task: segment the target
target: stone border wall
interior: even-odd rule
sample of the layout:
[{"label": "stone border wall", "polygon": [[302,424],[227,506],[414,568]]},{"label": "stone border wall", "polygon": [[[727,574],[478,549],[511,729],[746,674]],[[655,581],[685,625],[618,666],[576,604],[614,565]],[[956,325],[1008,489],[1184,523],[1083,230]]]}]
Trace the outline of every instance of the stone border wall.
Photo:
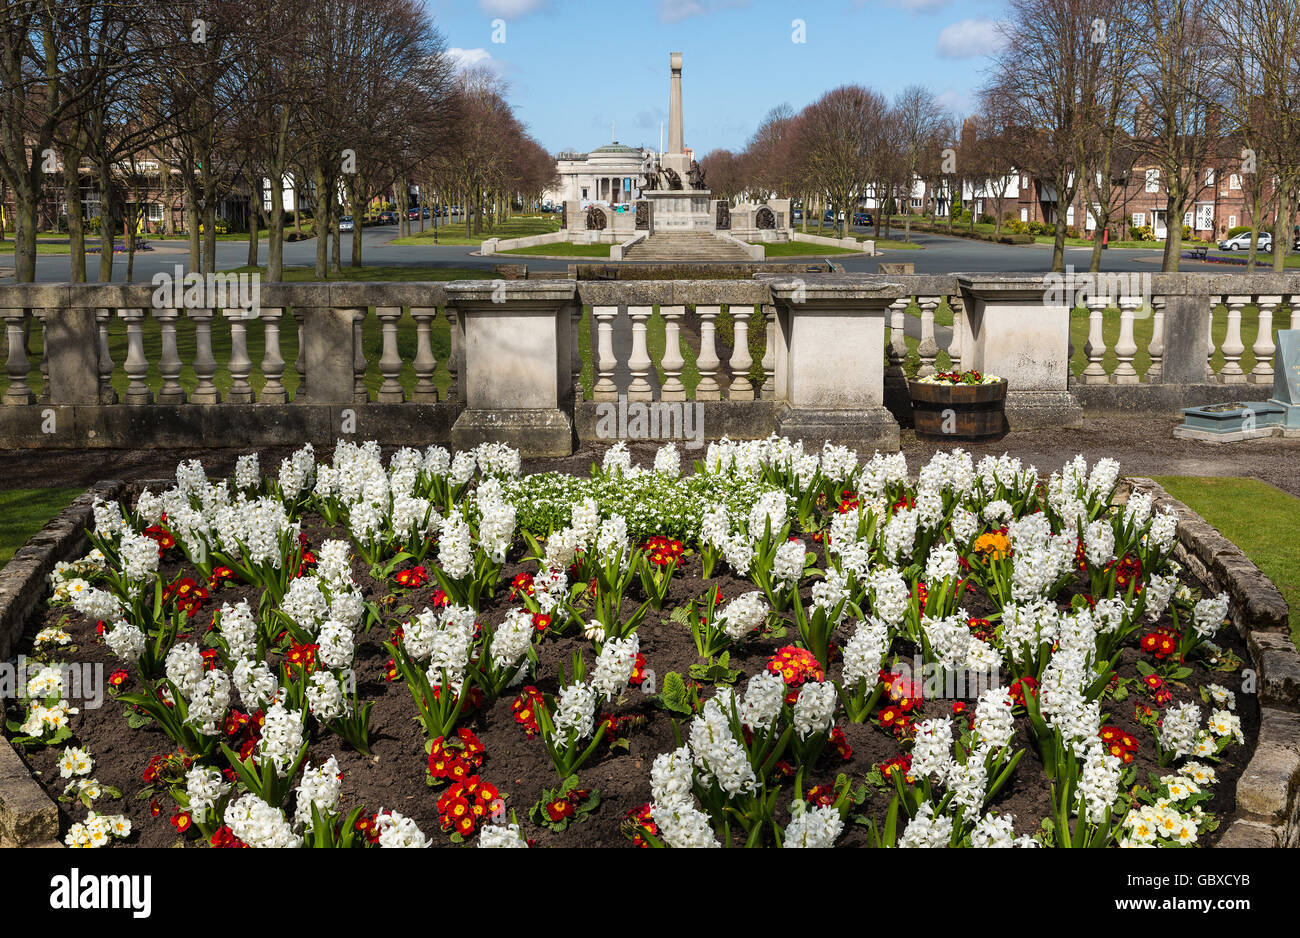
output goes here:
[{"label": "stone border wall", "polygon": [[[1300,847],[1300,655],[1289,638],[1289,608],[1280,593],[1251,560],[1198,515],[1149,478],[1133,477],[1123,481],[1115,499],[1122,502],[1134,491],[1151,493],[1156,511],[1168,506],[1180,519],[1174,557],[1209,588],[1228,592],[1233,602],[1233,623],[1245,640],[1257,671],[1261,722],[1256,749],[1237,785],[1235,812],[1224,820],[1220,847]],[[6,660],[18,643],[27,620],[44,595],[48,576],[57,561],[76,558],[86,549],[85,527],[92,522],[94,497],[127,498],[146,487],[157,488],[168,480],[152,480],[126,484],[111,479],[92,486],[27,542],[0,572],[0,660]],[[31,776],[23,760],[7,741],[0,748],[0,846],[60,846],[58,809]]]},{"label": "stone border wall", "polygon": [[1300,656],[1290,638],[1288,605],[1278,590],[1245,554],[1187,506],[1177,500],[1152,479],[1136,477],[1128,479],[1129,491],[1151,493],[1156,511],[1168,507],[1179,517],[1174,558],[1209,588],[1228,592],[1232,603],[1232,621],[1247,644],[1257,675],[1260,727],[1256,749],[1238,781],[1234,814],[1223,819],[1224,830],[1218,847],[1300,847],[1300,701]]},{"label": "stone border wall", "polygon": [[[120,481],[104,481],[89,488],[20,548],[8,564],[0,569],[0,661],[7,661],[15,650],[31,613],[44,597],[48,578],[56,562],[79,556],[87,549],[86,527],[93,521],[93,505],[96,497],[119,499],[127,487]],[[31,774],[17,752],[6,740],[0,747],[0,847],[23,846],[59,846],[59,820],[57,808]]]}]

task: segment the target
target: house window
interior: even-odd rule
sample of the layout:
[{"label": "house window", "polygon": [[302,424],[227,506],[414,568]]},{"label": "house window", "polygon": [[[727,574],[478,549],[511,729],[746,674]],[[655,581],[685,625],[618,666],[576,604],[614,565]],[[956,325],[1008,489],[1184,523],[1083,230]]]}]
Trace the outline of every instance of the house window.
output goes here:
[{"label": "house window", "polygon": [[1145,171],[1145,191],[1148,193],[1157,193],[1159,190],[1159,169],[1149,169]]},{"label": "house window", "polygon": [[1132,226],[1139,228],[1145,226],[1145,213],[1132,213]]},{"label": "house window", "polygon": [[1092,203],[1090,209],[1086,214],[1085,225],[1087,231],[1094,231],[1097,226],[1097,220],[1101,213],[1101,203]]},{"label": "house window", "polygon": [[1020,221],[1024,222],[1028,222],[1028,212],[1027,208],[1020,208]]},{"label": "house window", "polygon": [[1193,211],[1187,211],[1184,216],[1183,225],[1187,227],[1191,227],[1193,223]]},{"label": "house window", "polygon": [[1205,175],[1205,184],[1212,187],[1215,183],[1215,172],[1214,168],[1207,168]]},{"label": "house window", "polygon": [[1198,231],[1213,230],[1213,203],[1204,203],[1198,205],[1196,211],[1197,215],[1196,228]]},{"label": "house window", "polygon": [[161,203],[151,202],[145,205],[147,220],[152,222],[161,221],[163,216],[163,211]]},{"label": "house window", "polygon": [[1241,181],[1241,174],[1234,173],[1229,176],[1229,190],[1239,190],[1242,188]]},{"label": "house window", "polygon": [[584,200],[588,199],[588,189],[584,187],[581,190],[581,198]]},{"label": "house window", "polygon": [[1235,228],[1237,225],[1237,216],[1231,214],[1228,218],[1228,229]]}]

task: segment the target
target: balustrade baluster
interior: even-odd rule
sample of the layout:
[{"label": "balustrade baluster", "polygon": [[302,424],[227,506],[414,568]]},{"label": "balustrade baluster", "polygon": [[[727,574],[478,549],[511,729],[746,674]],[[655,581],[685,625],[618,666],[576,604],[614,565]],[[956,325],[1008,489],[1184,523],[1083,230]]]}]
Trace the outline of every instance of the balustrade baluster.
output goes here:
[{"label": "balustrade baluster", "polygon": [[194,364],[196,386],[190,397],[191,403],[202,404],[217,404],[221,399],[213,380],[216,369],[216,363],[212,353],[211,326],[214,311],[211,309],[188,309],[185,314],[194,321],[196,349]]},{"label": "balustrade baluster", "polygon": [[258,399],[262,403],[287,403],[288,395],[282,381],[286,363],[282,355],[280,336],[280,325],[284,310],[280,308],[261,308],[260,315],[264,332],[264,349],[262,367],[265,382]]},{"label": "balustrade baluster", "polygon": [[701,306],[695,308],[700,320],[701,349],[696,363],[700,376],[700,381],[696,389],[695,400],[721,400],[721,388],[717,378],[718,367],[721,363],[716,350],[716,318],[720,312],[720,305]]},{"label": "balustrade baluster", "polygon": [[1255,384],[1272,385],[1274,378],[1273,358],[1275,350],[1275,344],[1273,338],[1273,324],[1274,314],[1282,299],[1281,295],[1264,295],[1257,297],[1258,313],[1258,328],[1256,340],[1252,348],[1256,360],[1255,365],[1249,376],[1249,382]]},{"label": "balustrade baluster", "polygon": [[647,346],[647,322],[653,308],[649,306],[628,306],[628,312],[632,326],[632,346],[628,361],[630,380],[626,397],[630,401],[649,401],[653,399],[652,389],[648,379],[649,370],[652,365]]},{"label": "balustrade baluster", "polygon": [[124,402],[129,405],[152,404],[153,398],[146,381],[149,365],[143,349],[143,321],[145,312],[142,308],[120,309],[118,315],[126,321],[128,349],[124,367],[129,383]]},{"label": "balustrade baluster", "polygon": [[1137,351],[1134,328],[1137,308],[1142,304],[1142,297],[1137,295],[1125,295],[1120,298],[1120,332],[1115,350],[1118,360],[1113,376],[1114,384],[1135,384],[1139,382],[1139,377],[1132,363]]},{"label": "balustrade baluster", "polygon": [[773,399],[775,395],[776,345],[776,331],[777,327],[776,310],[775,305],[767,304],[762,307],[766,331],[764,355],[761,363],[764,373],[764,380],[761,391],[762,399]]},{"label": "balustrade baluster", "polygon": [[936,373],[935,362],[939,349],[935,340],[935,330],[934,315],[939,301],[937,297],[918,297],[918,303],[921,314],[921,337],[918,346],[918,355],[920,359],[920,366],[917,373],[917,377],[925,377]]},{"label": "balustrade baluster", "polygon": [[114,366],[109,344],[109,327],[112,320],[112,312],[104,307],[96,310],[98,351],[99,401],[102,405],[116,404],[118,400],[116,393],[111,385]]},{"label": "balustrade baluster", "polygon": [[366,308],[356,308],[351,310],[353,323],[353,372],[354,376],[353,399],[355,403],[367,403],[371,400],[366,381],[366,376],[368,365],[363,344],[364,338],[364,324],[367,313]]},{"label": "balustrade baluster", "polygon": [[1109,301],[1107,297],[1090,293],[1086,296],[1085,303],[1089,312],[1089,331],[1084,350],[1088,363],[1080,376],[1082,384],[1104,384],[1110,381],[1104,367],[1105,346],[1103,329],[1104,325],[1104,313]]},{"label": "balustrade baluster", "polygon": [[749,371],[753,363],[748,340],[749,320],[753,307],[742,307],[731,307],[733,322],[735,343],[729,365],[732,376],[732,381],[728,391],[728,397],[732,400],[755,400],[754,388],[749,376]]},{"label": "balustrade baluster", "polygon": [[1145,376],[1146,383],[1158,383],[1162,381],[1163,365],[1165,316],[1166,312],[1166,297],[1158,296],[1151,299],[1153,322],[1153,332],[1148,348],[1150,364]]},{"label": "balustrade baluster", "polygon": [[431,330],[433,321],[437,315],[437,307],[411,307],[410,312],[416,325],[417,339],[417,350],[412,364],[416,380],[411,399],[417,402],[434,402],[438,399],[434,380],[437,364],[432,348]]},{"label": "balustrade baluster", "polygon": [[3,398],[4,405],[32,404],[36,402],[36,397],[31,391],[28,381],[28,375],[30,364],[26,351],[23,327],[24,319],[27,314],[25,309],[5,309],[0,311],[5,321],[8,349],[5,369],[10,381]]},{"label": "balustrade baluster", "polygon": [[378,401],[385,403],[400,403],[405,401],[405,394],[400,379],[402,362],[398,349],[398,325],[402,312],[401,307],[376,307],[376,314],[381,323],[382,331],[382,351],[379,363],[379,370],[383,379],[378,395]]},{"label": "balustrade baluster", "polygon": [[583,365],[580,348],[580,340],[584,308],[582,303],[575,303],[570,306],[571,328],[571,334],[572,338],[570,351],[571,359],[571,382],[574,402],[581,402],[585,400],[585,392],[582,381],[582,371]]},{"label": "balustrade baluster", "polygon": [[954,371],[961,371],[962,341],[962,333],[964,313],[964,301],[961,294],[957,293],[949,296],[948,301],[953,321],[951,338],[947,352],[950,362],[950,368]]},{"label": "balustrade baluster", "polygon": [[298,382],[295,393],[295,398],[301,398],[306,400],[306,384],[307,380],[304,336],[305,332],[305,312],[300,308],[295,307],[291,313],[296,322],[297,332],[297,352],[294,365],[298,378]]},{"label": "balustrade baluster", "polygon": [[1241,320],[1244,306],[1250,302],[1250,296],[1233,295],[1228,297],[1227,331],[1222,348],[1225,360],[1223,367],[1220,371],[1220,383],[1231,384],[1245,383],[1246,377],[1240,365],[1240,358],[1245,349],[1241,336]]},{"label": "balustrade baluster", "polygon": [[186,403],[186,396],[179,379],[183,366],[177,349],[176,324],[180,316],[180,310],[173,308],[154,309],[154,318],[160,323],[161,349],[159,367],[162,383],[157,399],[157,403],[173,405]]},{"label": "balustrade baluster", "polygon": [[886,350],[889,364],[886,370],[885,381],[886,385],[894,387],[905,388],[907,384],[906,366],[907,362],[907,350],[905,340],[905,324],[906,310],[911,302],[911,297],[900,297],[892,302],[889,308],[890,337]]},{"label": "balustrade baluster", "polygon": [[462,344],[461,323],[458,310],[450,306],[445,308],[445,314],[450,324],[450,333],[449,356],[447,363],[450,377],[447,395],[447,401],[457,401],[462,399],[460,384],[462,353]]},{"label": "balustrade baluster", "polygon": [[249,380],[253,364],[247,350],[247,323],[253,311],[237,307],[228,307],[223,310],[223,316],[230,321],[231,337],[231,353],[228,366],[231,377],[231,386],[226,396],[227,402],[241,404],[254,402],[254,394]]},{"label": "balustrade baluster", "polygon": [[617,387],[613,378],[616,362],[614,353],[612,333],[614,320],[618,313],[618,306],[595,306],[592,311],[597,322],[598,348],[597,377],[593,390],[593,401],[611,401],[618,399]]}]

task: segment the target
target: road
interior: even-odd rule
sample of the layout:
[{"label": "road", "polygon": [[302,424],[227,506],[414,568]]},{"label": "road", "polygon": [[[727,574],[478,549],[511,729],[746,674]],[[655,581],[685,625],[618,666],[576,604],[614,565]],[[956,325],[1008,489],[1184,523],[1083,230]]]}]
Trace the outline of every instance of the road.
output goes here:
[{"label": "road", "polygon": [[[828,258],[851,272],[875,273],[880,261],[913,263],[915,273],[988,272],[1045,272],[1051,269],[1051,245],[1005,245],[925,233],[913,233],[912,238],[923,250],[887,249],[875,257],[836,254]],[[363,228],[363,262],[368,266],[456,267],[490,269],[501,263],[524,263],[536,270],[565,270],[576,258],[551,259],[509,255],[490,257],[477,257],[475,246],[400,246],[389,243],[399,233],[396,226]],[[160,271],[172,272],[177,264],[188,270],[188,248],[181,242],[154,242],[156,249],[135,255],[133,280],[147,281]],[[1103,252],[1102,270],[1109,272],[1159,272],[1161,250],[1113,250]],[[37,281],[61,282],[69,280],[70,258],[58,255],[37,256]],[[247,263],[247,243],[242,241],[217,241],[217,270],[231,269]],[[285,266],[313,266],[317,242],[309,240],[284,244]],[[1181,267],[1185,272],[1244,273],[1244,267],[1183,260]],[[1092,249],[1085,247],[1067,247],[1066,262],[1082,272],[1088,269]],[[114,260],[114,281],[125,281],[126,257],[118,254]],[[87,258],[87,278],[97,280],[99,257],[95,254]],[[341,237],[344,262],[351,257],[351,233]],[[259,262],[266,263],[267,247],[261,245]]]}]

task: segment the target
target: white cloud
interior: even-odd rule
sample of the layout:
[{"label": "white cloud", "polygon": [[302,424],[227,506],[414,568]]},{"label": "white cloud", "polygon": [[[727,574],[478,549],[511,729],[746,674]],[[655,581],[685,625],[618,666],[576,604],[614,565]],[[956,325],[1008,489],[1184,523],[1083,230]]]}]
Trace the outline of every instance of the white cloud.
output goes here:
[{"label": "white cloud", "polygon": [[939,93],[935,97],[936,102],[943,108],[956,115],[968,114],[971,110],[973,101],[971,94],[967,92],[960,92],[952,89],[948,89]]},{"label": "white cloud", "polygon": [[1003,45],[1004,39],[999,30],[999,25],[996,21],[986,20],[967,19],[949,25],[939,35],[937,46],[938,54],[948,58],[968,58],[987,55],[997,51]]},{"label": "white cloud", "polygon": [[912,13],[935,11],[948,5],[951,0],[897,0],[898,5]]},{"label": "white cloud", "polygon": [[479,0],[480,7],[487,14],[504,18],[521,17],[533,12],[546,5],[547,0]]},{"label": "white cloud", "polygon": [[701,14],[705,12],[705,7],[697,0],[660,0],[659,7],[659,18],[661,22],[670,23],[676,23]]},{"label": "white cloud", "polygon": [[483,62],[495,68],[495,63],[491,58],[491,53],[485,49],[471,49],[449,48],[446,53],[456,65],[456,69],[467,69],[472,65],[477,65]]}]

